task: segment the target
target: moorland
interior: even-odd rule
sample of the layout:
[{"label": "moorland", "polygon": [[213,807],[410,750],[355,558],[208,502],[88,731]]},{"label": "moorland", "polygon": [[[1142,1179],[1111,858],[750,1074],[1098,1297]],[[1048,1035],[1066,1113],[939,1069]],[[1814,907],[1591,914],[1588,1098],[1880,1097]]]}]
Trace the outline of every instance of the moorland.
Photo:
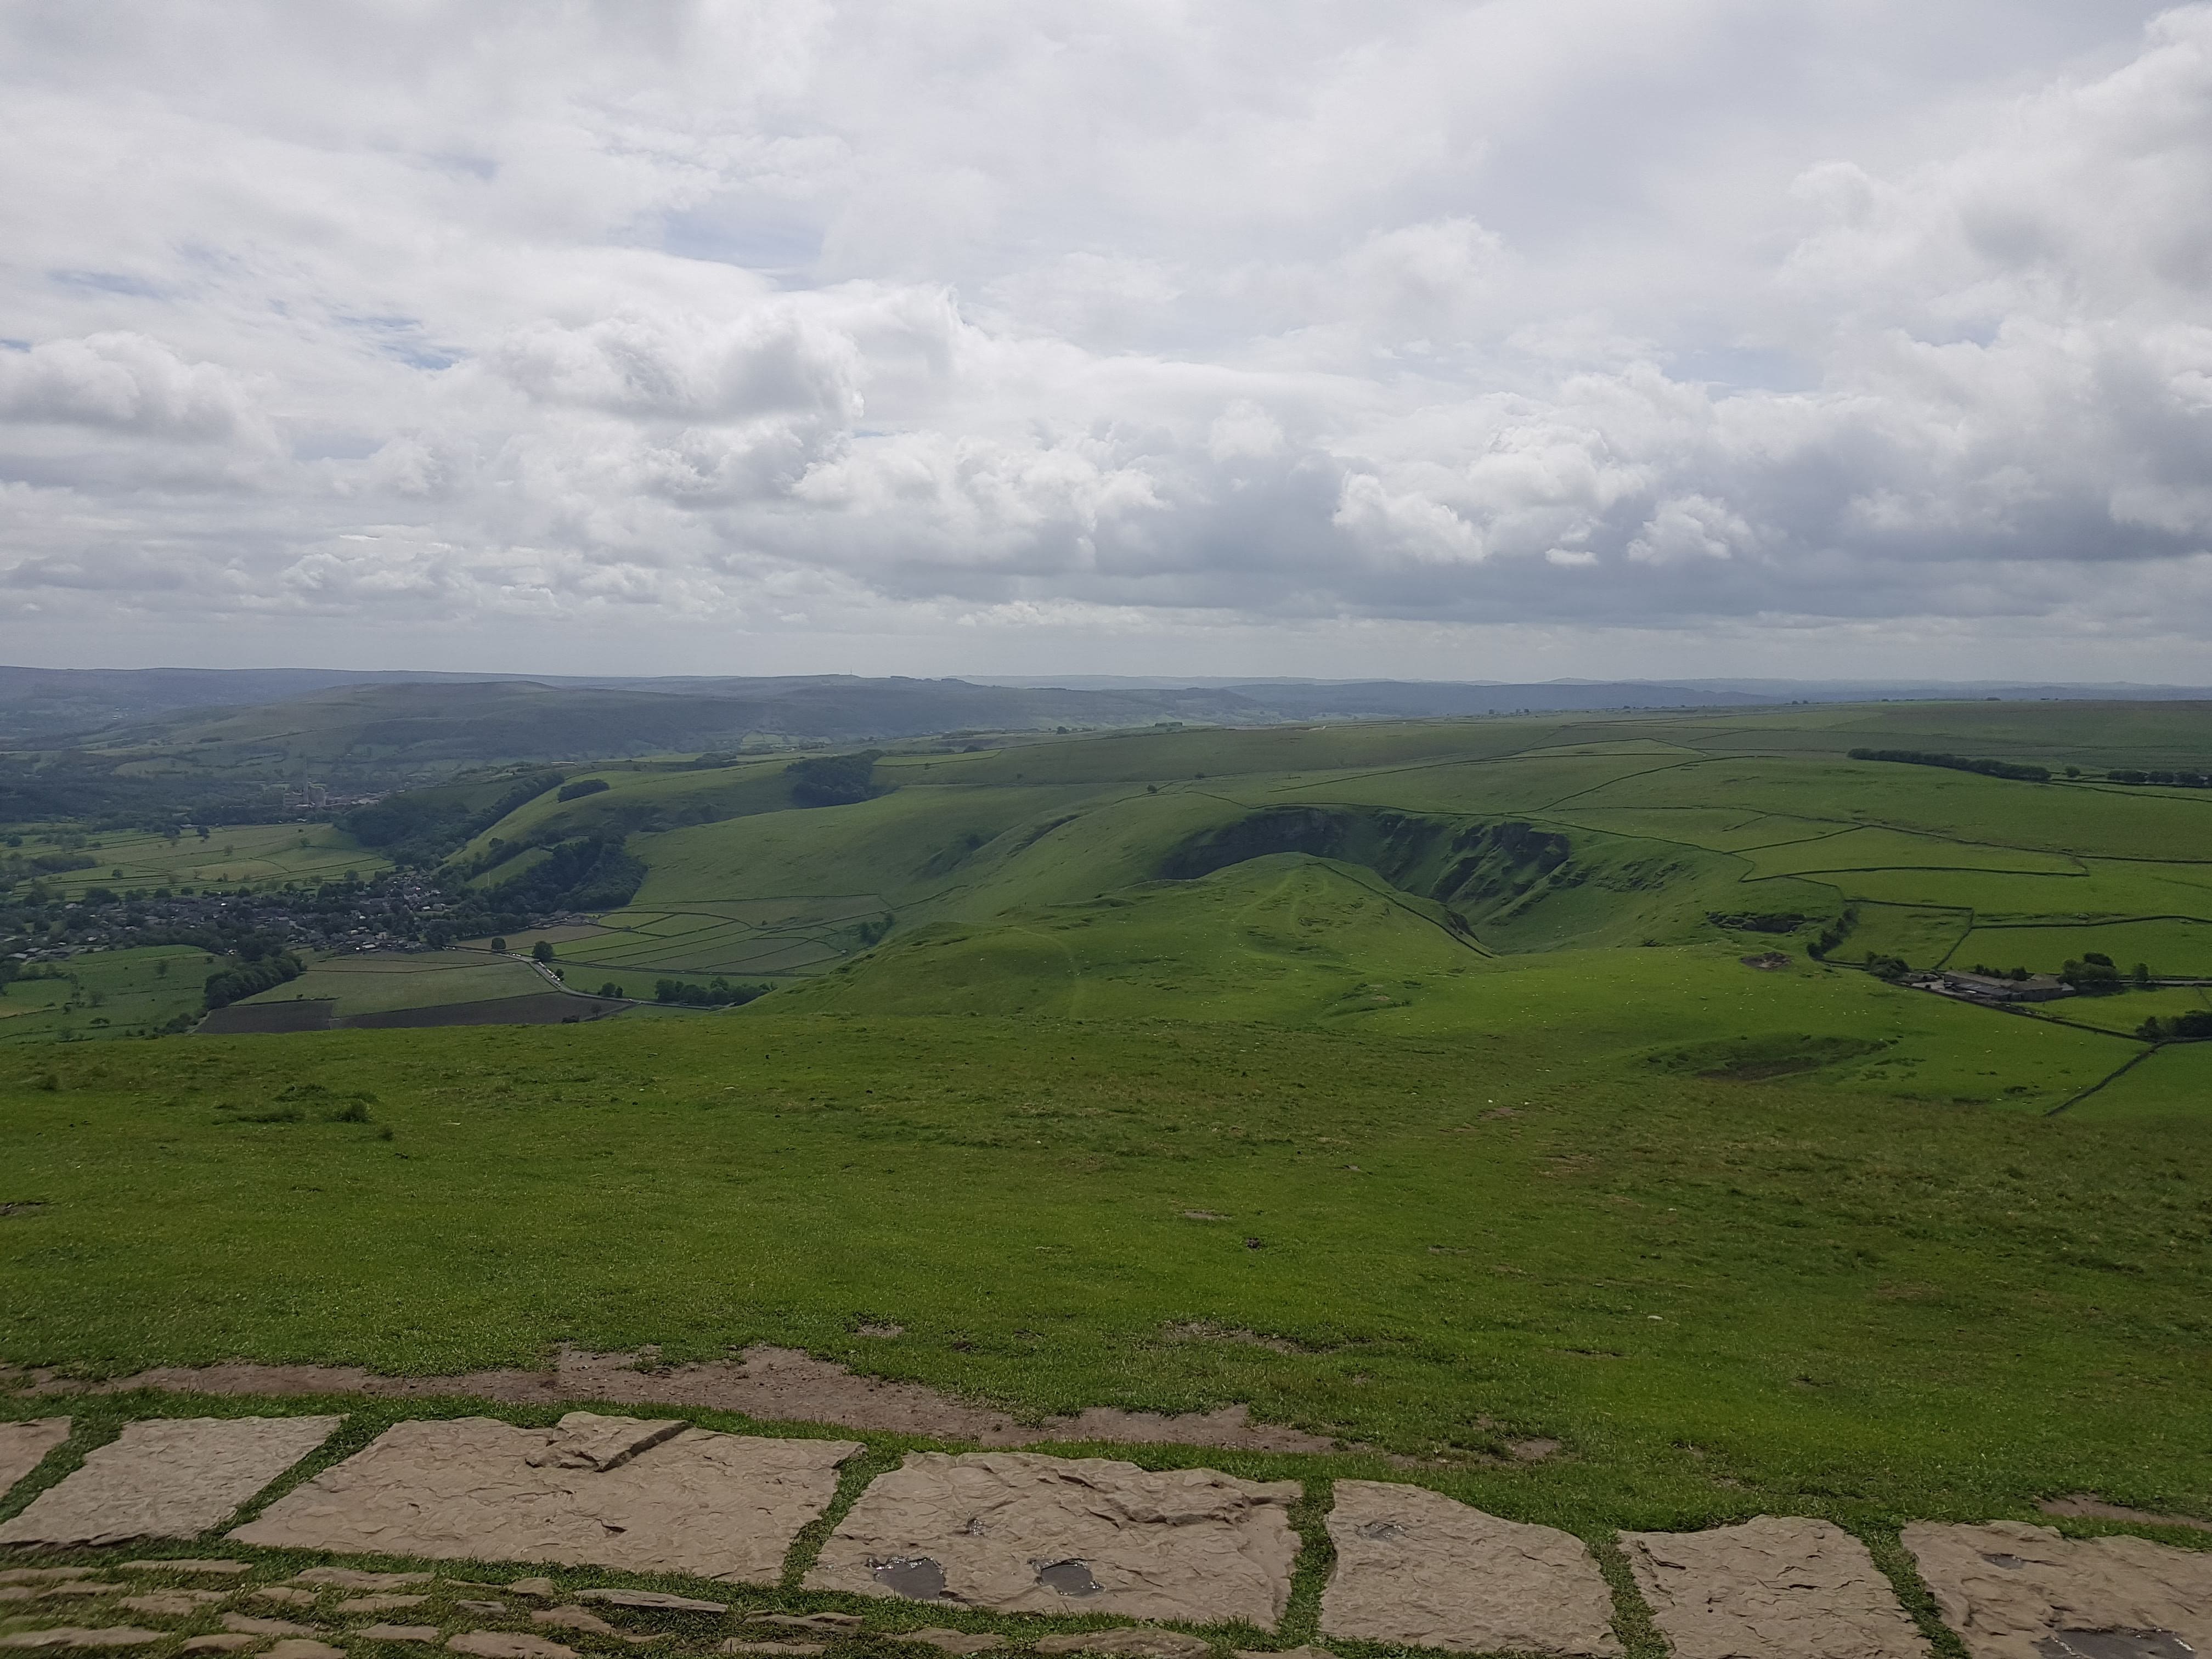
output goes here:
[{"label": "moorland", "polygon": [[[234,1359],[341,1363],[419,1375],[541,1362],[556,1345],[699,1359],[770,1341],[1041,1418],[1098,1404],[1176,1413],[1233,1404],[1342,1444],[1315,1470],[1420,1479],[1501,1513],[1572,1526],[1691,1526],[1765,1512],[1833,1515],[1875,1531],[1908,1515],[1987,1519],[2070,1491],[2211,1517],[2212,1045],[2160,1036],[2212,1007],[2212,705],[1979,702],[999,732],[467,767],[238,848],[220,872],[194,838],[25,817],[26,853],[66,832],[91,867],[21,873],[14,915],[52,918],[36,959],[155,1000],[94,1033],[51,979],[10,985],[0,1012],[79,1039],[15,1047],[0,1074],[0,1360],[88,1377]],[[61,957],[94,886],[151,909],[150,884],[315,898],[402,877],[436,888],[436,950],[324,957],[258,923],[296,969],[236,1009],[325,1000],[356,1013],[486,1003],[562,981],[605,1016],[548,1024],[121,1039],[173,1022],[244,933],[161,943],[152,927]],[[1915,988],[1919,969],[2065,975],[2078,995],[1998,1007]]]}]

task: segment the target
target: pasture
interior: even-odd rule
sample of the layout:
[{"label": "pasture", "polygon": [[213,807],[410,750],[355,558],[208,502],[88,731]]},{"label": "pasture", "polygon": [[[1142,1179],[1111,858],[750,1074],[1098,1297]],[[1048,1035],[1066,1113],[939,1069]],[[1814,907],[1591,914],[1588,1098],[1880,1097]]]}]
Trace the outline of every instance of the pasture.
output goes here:
[{"label": "pasture", "polygon": [[274,823],[214,826],[204,836],[191,830],[173,837],[137,831],[101,832],[85,836],[82,851],[97,861],[93,867],[46,878],[47,885],[71,897],[80,896],[88,888],[263,886],[295,882],[309,886],[352,875],[371,876],[387,867],[386,860],[329,824]]},{"label": "pasture", "polygon": [[[1890,984],[1869,959],[2049,967],[2087,948],[2183,973],[2212,929],[2212,797],[1848,759],[1850,746],[1895,744],[2103,769],[2212,747],[2207,713],[1967,706],[1147,731],[883,757],[869,799],[799,807],[781,762],[601,769],[606,791],[539,797],[456,856],[454,870],[614,836],[645,872],[628,903],[545,933],[574,988],[724,973],[780,986],[738,1012],[539,1028],[217,1037],[56,1051],[51,1076],[0,1073],[0,1202],[29,1204],[0,1221],[0,1359],[106,1373],[230,1358],[350,1363],[423,1374],[539,1361],[559,1342],[690,1358],[775,1341],[1037,1416],[1100,1404],[1173,1412],[1230,1405],[1424,1464],[1452,1491],[1533,1520],[1675,1527],[1772,1513],[2008,1515],[2062,1491],[2211,1516],[2212,1044],[2147,1045],[2136,1026],[2206,1005],[2179,986],[1999,1012]],[[531,969],[459,951],[392,971],[327,963],[262,1000],[499,994],[471,975]],[[1497,1453],[1523,1436],[1559,1440],[1560,1455],[1521,1466]]]}]

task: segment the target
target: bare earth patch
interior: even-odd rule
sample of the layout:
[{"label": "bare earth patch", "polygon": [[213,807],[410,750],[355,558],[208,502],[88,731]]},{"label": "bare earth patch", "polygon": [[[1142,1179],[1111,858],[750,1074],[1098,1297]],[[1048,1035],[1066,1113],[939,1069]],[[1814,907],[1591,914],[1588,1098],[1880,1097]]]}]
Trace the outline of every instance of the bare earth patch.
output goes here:
[{"label": "bare earth patch", "polygon": [[22,1513],[0,1527],[0,1544],[102,1545],[146,1537],[191,1537],[216,1525],[327,1438],[343,1419],[335,1416],[274,1418],[149,1419],[127,1424],[116,1441],[89,1452],[82,1467],[36,1498]]},{"label": "bare earth patch", "polygon": [[1301,1492],[1297,1482],[1251,1483],[1207,1470],[1149,1471],[1111,1459],[1071,1460],[1020,1453],[915,1454],[870,1486],[833,1534],[805,1581],[808,1589],[902,1598],[1005,1613],[1089,1613],[1198,1621],[1237,1619],[1272,1626],[1287,1607],[1298,1541],[1286,1512]]},{"label": "bare earth patch", "polygon": [[1904,1528],[1901,1539],[1934,1595],[1944,1621],[1963,1638],[1973,1659],[2178,1659],[2177,1642],[2201,1654],[2212,1650],[2212,1553],[2179,1549],[2123,1535],[2070,1541],[2051,1528],[2001,1521],[1980,1526],[1914,1523]]},{"label": "bare earth patch", "polygon": [[1582,1540],[1558,1529],[1503,1520],[1424,1488],[1380,1482],[1339,1480],[1327,1526],[1338,1560],[1322,1601],[1321,1629],[1324,1637],[1427,1646],[1457,1651],[1510,1651],[1611,1659],[1623,1650],[1612,1632],[1613,1598],[1597,1565]]},{"label": "bare earth patch", "polygon": [[434,1558],[551,1561],[774,1584],[793,1537],[827,1507],[836,1492],[838,1465],[863,1449],[855,1442],[733,1437],[671,1424],[574,1413],[554,1429],[521,1429],[484,1418],[398,1423],[364,1449],[288,1494],[231,1536],[252,1546]]},{"label": "bare earth patch", "polygon": [[1788,1659],[1924,1659],[1929,1650],[1863,1542],[1831,1523],[1817,1520],[1761,1516],[1747,1523],[1686,1534],[1625,1533],[1620,1540],[1639,1589],[1676,1659],[1732,1659],[1748,1653]]},{"label": "bare earth patch", "polygon": [[1021,1425],[1010,1413],[962,1402],[927,1385],[857,1376],[841,1364],[787,1348],[756,1344],[735,1359],[644,1369],[646,1356],[562,1349],[550,1370],[503,1369],[432,1377],[386,1376],[358,1367],[243,1363],[155,1369],[89,1387],[52,1378],[33,1380],[33,1393],[121,1392],[143,1388],[223,1395],[360,1395],[406,1398],[456,1396],[524,1404],[585,1402],[699,1407],[738,1413],[766,1422],[805,1422],[1009,1447],[1056,1442],[1182,1444],[1278,1452],[1326,1452],[1338,1449],[1335,1441],[1285,1426],[1252,1423],[1244,1405],[1174,1416],[1097,1407],[1038,1425]]},{"label": "bare earth patch", "polygon": [[2150,1511],[2112,1504],[2091,1493],[2073,1493],[2063,1497],[2042,1500],[2037,1506],[2043,1513],[2062,1518],[2094,1518],[2212,1531],[2212,1521]]}]

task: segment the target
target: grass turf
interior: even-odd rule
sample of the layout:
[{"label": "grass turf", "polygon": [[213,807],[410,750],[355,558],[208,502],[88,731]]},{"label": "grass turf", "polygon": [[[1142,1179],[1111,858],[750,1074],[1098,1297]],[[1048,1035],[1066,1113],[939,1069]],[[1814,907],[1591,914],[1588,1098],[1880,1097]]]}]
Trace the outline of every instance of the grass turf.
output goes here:
[{"label": "grass turf", "polygon": [[[1257,1413],[1407,1454],[1467,1461],[1521,1433],[1557,1437],[1571,1454],[1514,1476],[1523,1511],[1668,1526],[1841,1497],[1911,1513],[1980,1513],[2080,1487],[2148,1504],[2212,1509],[2212,1410],[2203,1379],[2209,1141],[2110,1109],[2047,1116],[1905,1101],[1832,1084],[1826,1071],[1744,1083],[1540,1027],[1447,1036],[1189,1023],[741,1017],[684,1024],[231,1040],[54,1052],[45,1073],[8,1083],[0,1154],[14,1210],[1,1225],[0,1352],[109,1370],[236,1357],[349,1361],[415,1372],[537,1360],[556,1341],[695,1355],[775,1340],[1043,1413],[1102,1403],[1176,1411],[1249,1400]],[[242,1121],[285,1089],[374,1094],[370,1121]],[[869,1321],[906,1326],[890,1343],[854,1335]]]}]

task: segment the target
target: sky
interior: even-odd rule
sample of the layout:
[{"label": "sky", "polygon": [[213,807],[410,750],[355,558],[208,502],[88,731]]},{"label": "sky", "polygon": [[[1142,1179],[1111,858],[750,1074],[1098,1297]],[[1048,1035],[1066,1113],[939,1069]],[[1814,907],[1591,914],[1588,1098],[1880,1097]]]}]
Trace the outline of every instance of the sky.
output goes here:
[{"label": "sky", "polygon": [[2212,6],[2070,0],[916,0],[865,6],[805,0],[0,0],[0,660],[56,666],[275,665],[611,673],[1237,674],[1493,679],[1737,675],[2212,682]]}]

